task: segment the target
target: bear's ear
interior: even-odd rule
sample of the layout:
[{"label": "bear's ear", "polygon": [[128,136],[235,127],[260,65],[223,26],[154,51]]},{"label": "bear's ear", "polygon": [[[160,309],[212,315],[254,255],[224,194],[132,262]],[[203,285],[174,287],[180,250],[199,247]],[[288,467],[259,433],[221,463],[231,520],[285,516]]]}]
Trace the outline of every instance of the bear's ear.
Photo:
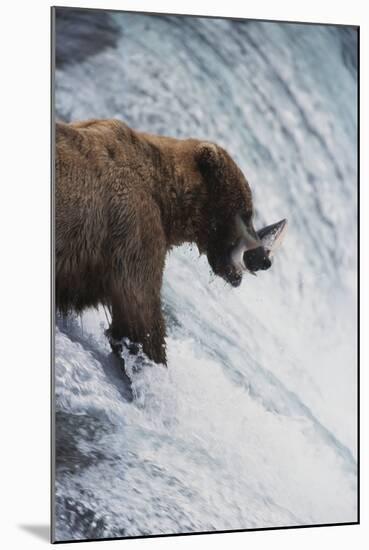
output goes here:
[{"label": "bear's ear", "polygon": [[195,154],[196,159],[198,163],[200,169],[205,175],[210,176],[215,180],[222,175],[224,162],[222,152],[220,148],[216,144],[209,142],[202,142],[197,146]]}]

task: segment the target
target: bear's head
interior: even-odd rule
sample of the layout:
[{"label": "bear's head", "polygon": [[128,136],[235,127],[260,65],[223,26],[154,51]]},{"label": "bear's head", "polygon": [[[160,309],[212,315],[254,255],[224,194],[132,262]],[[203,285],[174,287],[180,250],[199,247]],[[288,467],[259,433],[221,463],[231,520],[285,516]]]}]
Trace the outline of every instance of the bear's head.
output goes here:
[{"label": "bear's head", "polygon": [[207,189],[206,220],[207,227],[203,232],[203,238],[199,247],[202,252],[206,253],[210,265],[214,273],[221,277],[233,286],[239,286],[245,271],[255,274],[256,271],[268,269],[271,265],[269,256],[253,226],[253,205],[251,189],[243,173],[225,150],[213,143],[204,142],[198,145],[196,154],[198,165]]}]

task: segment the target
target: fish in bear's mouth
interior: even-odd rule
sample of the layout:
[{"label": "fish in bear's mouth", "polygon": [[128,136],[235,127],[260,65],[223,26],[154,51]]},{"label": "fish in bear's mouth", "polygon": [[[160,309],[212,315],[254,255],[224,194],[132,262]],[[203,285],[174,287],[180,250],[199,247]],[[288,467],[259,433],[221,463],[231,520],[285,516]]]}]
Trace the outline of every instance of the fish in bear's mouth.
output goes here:
[{"label": "fish in bear's mouth", "polygon": [[281,244],[287,228],[287,220],[284,219],[276,223],[263,228],[257,232],[257,239],[253,239],[245,234],[233,249],[230,255],[230,262],[226,271],[225,278],[232,286],[237,287],[241,284],[243,273],[248,272],[255,276],[258,270],[266,270],[270,268],[272,264],[272,256]]}]

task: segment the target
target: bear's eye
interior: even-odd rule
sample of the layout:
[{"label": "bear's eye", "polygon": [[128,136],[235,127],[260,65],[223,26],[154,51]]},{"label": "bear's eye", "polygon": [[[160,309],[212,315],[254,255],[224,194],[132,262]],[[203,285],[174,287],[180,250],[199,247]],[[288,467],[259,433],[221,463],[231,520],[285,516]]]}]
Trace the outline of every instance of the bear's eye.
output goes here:
[{"label": "bear's eye", "polygon": [[247,210],[240,213],[241,218],[246,225],[247,225],[251,222],[253,215],[253,211],[251,210]]}]

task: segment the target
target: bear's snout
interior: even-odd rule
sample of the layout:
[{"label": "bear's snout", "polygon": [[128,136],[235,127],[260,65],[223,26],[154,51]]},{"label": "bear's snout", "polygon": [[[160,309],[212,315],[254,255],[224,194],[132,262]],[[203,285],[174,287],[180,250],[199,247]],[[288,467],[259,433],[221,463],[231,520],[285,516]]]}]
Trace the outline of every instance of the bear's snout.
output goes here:
[{"label": "bear's snout", "polygon": [[229,269],[227,272],[225,277],[226,281],[234,287],[239,287],[242,281],[242,273],[239,272],[233,269]]}]

